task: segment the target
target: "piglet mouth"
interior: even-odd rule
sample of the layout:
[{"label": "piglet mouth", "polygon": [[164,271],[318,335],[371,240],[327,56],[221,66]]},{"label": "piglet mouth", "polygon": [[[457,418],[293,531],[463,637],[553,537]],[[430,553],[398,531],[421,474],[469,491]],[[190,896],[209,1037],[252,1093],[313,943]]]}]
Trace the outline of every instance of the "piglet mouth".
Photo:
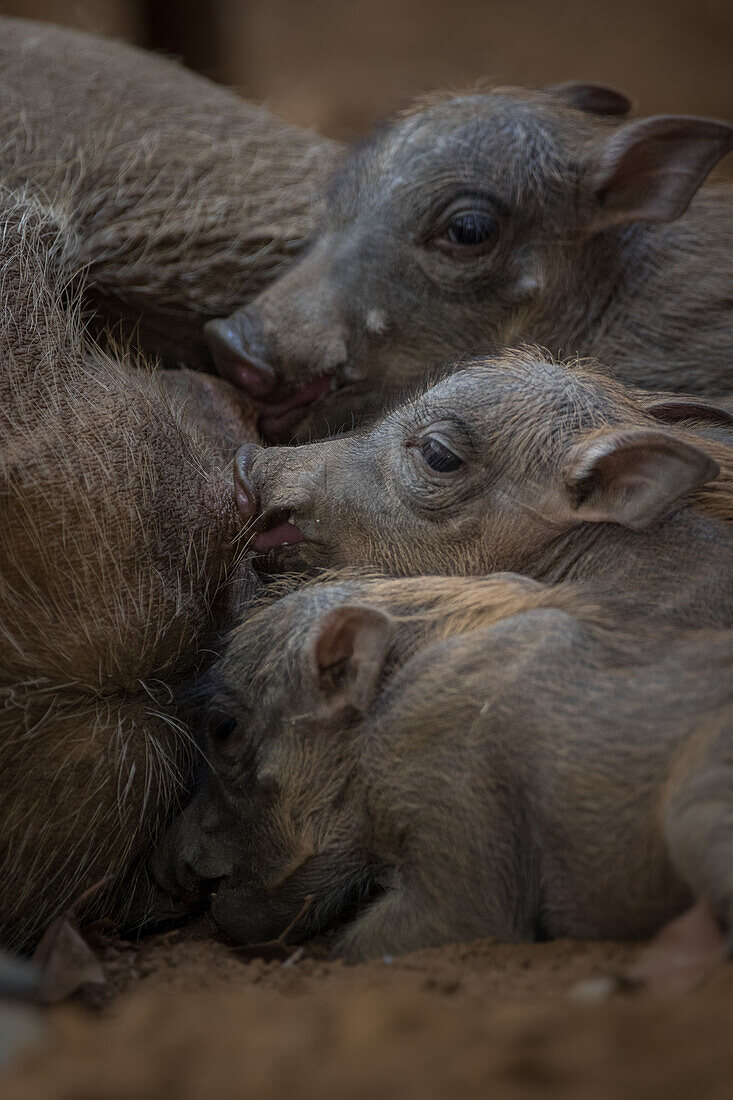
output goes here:
[{"label": "piglet mouth", "polygon": [[292,521],[292,514],[281,510],[265,513],[258,523],[259,530],[253,536],[248,547],[259,554],[277,549],[294,545],[307,541],[306,535]]},{"label": "piglet mouth", "polygon": [[224,888],[212,897],[212,916],[215,922],[236,941],[263,949],[271,948],[278,943],[281,947],[297,945],[318,936],[337,931],[349,924],[368,906],[384,894],[385,890],[374,870],[365,868],[358,873],[346,875],[342,881],[331,885],[328,891],[321,890],[315,882],[312,891],[308,889],[309,882],[304,883],[304,889],[295,907],[288,905],[276,915],[270,907],[275,899],[271,893],[263,898],[261,894]]},{"label": "piglet mouth", "polygon": [[331,372],[310,380],[301,387],[287,396],[276,401],[268,400],[259,402],[260,410],[258,425],[263,436],[273,442],[287,442],[292,435],[293,430],[302,419],[305,412],[326,394],[336,388],[337,381],[335,372]]}]

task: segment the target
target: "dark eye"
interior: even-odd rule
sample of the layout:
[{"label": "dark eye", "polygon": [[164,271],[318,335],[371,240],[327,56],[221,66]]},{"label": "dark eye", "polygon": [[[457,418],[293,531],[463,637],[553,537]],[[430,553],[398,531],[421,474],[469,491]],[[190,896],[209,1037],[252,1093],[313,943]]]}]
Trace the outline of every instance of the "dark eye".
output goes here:
[{"label": "dark eye", "polygon": [[422,456],[427,465],[433,470],[440,473],[448,473],[456,470],[463,465],[463,460],[442,443],[432,437],[428,437],[421,442],[419,449]]},{"label": "dark eye", "polygon": [[486,252],[493,246],[498,230],[498,223],[496,218],[488,212],[479,210],[464,210],[453,215],[439,236],[434,239],[435,246],[442,251],[455,256],[474,256]]},{"label": "dark eye", "polygon": [[217,743],[222,744],[229,740],[236,729],[237,725],[237,719],[232,716],[225,716],[217,720],[214,724],[211,731],[212,739]]}]

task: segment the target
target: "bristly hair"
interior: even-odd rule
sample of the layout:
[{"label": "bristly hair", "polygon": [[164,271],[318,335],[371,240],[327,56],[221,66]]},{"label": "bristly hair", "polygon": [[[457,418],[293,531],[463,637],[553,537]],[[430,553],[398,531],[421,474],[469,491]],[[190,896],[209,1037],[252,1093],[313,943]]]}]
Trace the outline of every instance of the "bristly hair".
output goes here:
[{"label": "bristly hair", "polygon": [[49,208],[28,190],[0,192],[0,647],[0,859],[4,872],[0,895],[0,939],[24,947],[92,882],[109,877],[111,884],[90,903],[97,912],[120,889],[134,857],[148,846],[185,786],[194,742],[178,714],[171,686],[196,669],[217,625],[214,603],[240,557],[229,471],[221,465],[217,446],[189,417],[185,403],[146,365],[123,352],[103,352],[86,334],[82,312],[84,266],[79,260],[78,238],[58,208]]},{"label": "bristly hair", "polygon": [[496,93],[521,96],[524,92],[526,97],[528,89],[524,88],[501,86],[490,76],[482,76],[470,85],[450,86],[439,89],[431,89],[419,93],[400,109],[396,113],[396,118],[408,118],[437,106],[452,102],[455,100]]}]

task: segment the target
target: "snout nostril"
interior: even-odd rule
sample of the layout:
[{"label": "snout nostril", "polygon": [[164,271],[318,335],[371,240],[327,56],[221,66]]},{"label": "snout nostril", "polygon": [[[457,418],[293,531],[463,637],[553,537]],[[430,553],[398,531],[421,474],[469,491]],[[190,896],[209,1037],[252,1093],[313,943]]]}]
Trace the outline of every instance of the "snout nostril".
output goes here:
[{"label": "snout nostril", "polygon": [[263,449],[256,444],[244,444],[237,452],[234,462],[234,475],[235,493],[238,511],[243,519],[247,520],[256,515],[259,509],[259,502],[257,493],[251,478],[250,473],[256,454]]},{"label": "snout nostril", "polygon": [[256,443],[246,443],[239,448],[235,457],[235,463],[238,470],[243,475],[249,475],[252,467],[257,456],[265,449]]},{"label": "snout nostril", "polygon": [[243,390],[256,401],[268,396],[273,389],[275,380],[273,370],[265,360],[255,334],[253,323],[243,313],[227,318],[210,321],[203,327],[218,373]]},{"label": "snout nostril", "polygon": [[173,850],[165,851],[159,850],[153,854],[149,862],[149,867],[158,886],[171,897],[189,904],[195,903],[201,892],[201,878],[188,860],[178,860]]},{"label": "snout nostril", "polygon": [[232,356],[242,357],[246,355],[243,333],[240,326],[236,325],[231,318],[217,319],[207,322],[204,327],[204,334],[214,355],[228,354]]}]

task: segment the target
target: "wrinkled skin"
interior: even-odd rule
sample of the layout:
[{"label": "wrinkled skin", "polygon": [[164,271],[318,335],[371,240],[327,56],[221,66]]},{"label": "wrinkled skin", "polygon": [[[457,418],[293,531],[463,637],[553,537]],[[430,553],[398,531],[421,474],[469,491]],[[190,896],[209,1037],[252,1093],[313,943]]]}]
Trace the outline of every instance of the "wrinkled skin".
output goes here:
[{"label": "wrinkled skin", "polygon": [[141,861],[190,783],[191,734],[179,716],[175,693],[208,660],[215,633],[240,620],[258,585],[241,556],[230,461],[241,440],[254,437],[254,428],[239,394],[222,380],[186,372],[153,371],[123,355],[109,356],[87,341],[77,301],[69,299],[67,274],[76,254],[76,235],[27,194],[0,195],[0,635],[0,942],[20,949],[31,946],[48,924],[93,885],[103,884],[79,917],[104,916],[122,924],[145,921],[156,894]]},{"label": "wrinkled skin", "polygon": [[365,566],[398,575],[433,573],[479,575],[507,569],[547,581],[582,579],[611,584],[635,594],[652,611],[673,616],[681,623],[729,625],[733,622],[733,545],[730,447],[691,433],[697,422],[684,416],[703,407],[648,398],[646,406],[628,389],[589,368],[552,363],[529,351],[466,366],[395,410],[370,429],[297,448],[242,448],[236,462],[237,495],[246,533],[264,571]]},{"label": "wrinkled skin", "polygon": [[259,403],[263,436],[278,443],[330,434],[383,407],[457,356],[483,354],[529,341],[559,356],[594,356],[626,381],[651,388],[717,394],[731,390],[729,294],[733,248],[730,187],[710,186],[696,194],[711,168],[733,146],[733,128],[711,120],[663,117],[627,122],[628,100],[622,94],[584,84],[533,92],[513,88],[436,100],[397,118],[350,154],[332,181],[325,214],[305,256],[245,309],[207,327],[218,369]]},{"label": "wrinkled skin", "polygon": [[216,717],[202,733],[208,764],[200,792],[168,832],[152,863],[159,882],[180,901],[213,888],[212,913],[222,927],[239,940],[293,942],[337,924],[336,953],[352,961],[487,935],[510,941],[562,936],[597,938],[647,935],[701,897],[728,930],[733,920],[733,836],[729,815],[733,797],[733,633],[644,630],[608,599],[594,602],[582,586],[541,586],[522,577],[476,579],[360,580],[312,586],[261,609],[233,634],[206,687]]}]

